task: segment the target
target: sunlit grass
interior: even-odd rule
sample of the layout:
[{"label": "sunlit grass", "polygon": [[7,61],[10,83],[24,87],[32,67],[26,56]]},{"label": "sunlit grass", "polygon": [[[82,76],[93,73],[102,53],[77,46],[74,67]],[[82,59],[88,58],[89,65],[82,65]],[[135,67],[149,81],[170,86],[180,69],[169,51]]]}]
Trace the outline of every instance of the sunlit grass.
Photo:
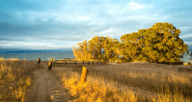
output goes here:
[{"label": "sunlit grass", "polygon": [[21,87],[23,86],[19,86],[19,88],[17,88],[14,92],[13,96],[16,96],[14,97],[22,102],[24,102],[24,101],[26,97],[25,98],[26,94],[25,91],[26,93],[26,86]]},{"label": "sunlit grass", "polygon": [[23,75],[22,75],[24,70],[20,64],[16,63],[15,64],[15,60],[7,61],[9,60],[2,60],[0,63],[0,102],[8,102],[10,101],[23,102],[26,97],[26,88],[30,86],[31,82],[31,78],[29,76]]},{"label": "sunlit grass", "polygon": [[138,100],[134,93],[130,90],[128,90],[124,92],[121,91],[116,88],[115,87],[115,86],[108,84],[108,85],[103,82],[105,81],[97,80],[92,81],[90,80],[86,80],[88,81],[84,84],[83,85],[78,82],[80,81],[79,78],[80,76],[76,73],[69,72],[70,74],[68,77],[65,73],[61,74],[63,75],[62,79],[63,83],[63,85],[70,90],[70,94],[73,96],[79,97],[78,98],[78,99],[74,101],[81,102],[106,102],[104,101],[111,102],[119,102],[117,101],[124,102],[137,102]]},{"label": "sunlit grass", "polygon": [[18,61],[20,59],[16,58],[8,58],[10,59],[6,59],[4,60],[9,60]]},{"label": "sunlit grass", "polygon": [[0,57],[0,60],[4,60],[4,58],[2,57]]},{"label": "sunlit grass", "polygon": [[130,62],[133,63],[148,63],[148,61],[132,61],[134,62]]},{"label": "sunlit grass", "polygon": [[183,65],[188,65],[188,63],[183,63]]},{"label": "sunlit grass", "polygon": [[151,72],[147,73],[143,72],[127,71],[128,72],[123,71],[125,72],[119,72],[119,74],[120,74],[126,78],[139,78],[146,79],[150,79],[154,81],[157,81],[162,83],[164,82],[168,82],[178,84],[176,83],[186,84],[190,85],[190,81],[192,77],[192,75],[184,75],[183,73],[178,75],[179,74],[173,73],[164,73],[158,74],[160,73]]},{"label": "sunlit grass", "polygon": [[164,88],[166,89],[162,89],[162,92],[165,94],[157,94],[157,96],[153,97],[151,97],[152,102],[190,102],[190,98],[188,98],[190,97],[186,98],[182,95],[182,91],[180,92],[176,89],[178,88],[174,89],[174,93],[172,94],[169,89],[169,87]]},{"label": "sunlit grass", "polygon": [[[192,90],[191,79],[192,79],[192,75],[184,73],[175,73],[171,71],[168,73],[163,72],[165,71],[159,72],[161,70],[155,71],[151,71],[151,69],[148,69],[144,71],[140,71],[135,69],[131,70],[124,69],[119,67],[112,68],[114,67],[107,68],[107,67],[103,68],[97,67],[91,68],[90,66],[88,77],[93,77],[94,79],[87,78],[89,79],[84,85],[80,85],[79,83],[80,79],[80,74],[79,72],[75,72],[65,71],[63,74],[63,78],[62,78],[64,86],[70,90],[71,95],[76,96],[79,98],[75,101],[88,102],[138,102],[136,101],[142,102],[146,102],[144,101],[151,102],[190,102],[190,98],[192,95],[190,90]],[[140,94],[139,94],[133,90],[128,88],[130,84],[131,87],[136,87],[140,89],[141,90]],[[119,90],[119,86],[120,87],[125,89],[127,90]],[[141,91],[145,88],[145,94]],[[127,85],[126,87],[120,85],[123,85],[122,84]],[[146,93],[148,93],[148,96],[146,96]],[[119,85],[117,88],[116,84]]]}]

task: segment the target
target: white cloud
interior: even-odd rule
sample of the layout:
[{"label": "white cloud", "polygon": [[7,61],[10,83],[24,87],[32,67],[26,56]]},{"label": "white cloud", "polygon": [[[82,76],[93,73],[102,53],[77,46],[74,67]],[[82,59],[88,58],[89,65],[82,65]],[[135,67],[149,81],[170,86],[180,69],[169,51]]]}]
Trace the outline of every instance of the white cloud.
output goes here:
[{"label": "white cloud", "polygon": [[95,36],[104,36],[102,37],[110,36],[112,38],[117,35],[118,31],[113,28],[109,28],[111,29],[107,29],[103,31],[98,32],[100,31],[91,32],[91,34],[89,33],[85,33],[87,34],[83,36],[86,36],[84,37],[86,40],[90,40]]},{"label": "white cloud", "polygon": [[19,19],[26,20],[28,22],[33,23],[31,24],[40,23],[35,20],[41,20],[42,22],[46,22],[51,19],[55,18],[60,15],[56,14],[58,13],[47,12],[37,11],[26,10],[24,11],[19,11],[15,12],[15,17],[17,17]]},{"label": "white cloud", "polygon": [[2,47],[7,48],[14,48],[29,49],[62,49],[71,48],[72,45],[76,44],[76,42],[71,42],[73,41],[69,42],[60,42],[60,44],[57,40],[57,42],[51,41],[53,42],[44,42],[46,41],[42,42],[22,42],[14,41],[12,42],[7,42],[7,44],[5,45],[1,45]]},{"label": "white cloud", "polygon": [[113,28],[100,32],[100,33],[104,34],[111,33],[115,30]]},{"label": "white cloud", "polygon": [[187,26],[178,28],[179,29],[182,31],[184,31],[192,28],[192,26]]},{"label": "white cloud", "polygon": [[[117,4],[119,3],[115,4],[106,6],[107,9],[106,10],[109,14],[117,16],[114,14],[122,15],[123,13],[124,17],[126,15],[132,15],[134,13],[135,15],[136,11],[135,13],[136,10],[141,10],[148,9],[153,7],[153,4],[143,4],[130,1],[131,2],[129,2],[122,4]],[[142,14],[141,12],[140,14]]]},{"label": "white cloud", "polygon": [[[84,5],[89,1],[77,1],[79,0],[72,1],[68,0],[68,2],[62,3],[66,6],[56,7],[60,9],[52,9],[36,11],[31,9],[29,10],[15,11],[15,18],[23,20],[29,24],[38,24],[42,22],[46,22],[50,20],[54,22],[48,23],[46,24],[51,26],[50,28],[45,30],[33,32],[26,32],[29,34],[35,36],[35,33],[41,35],[36,38],[31,36],[29,37],[22,37],[23,40],[27,40],[26,44],[16,42],[12,44],[10,43],[3,45],[6,46],[14,46],[30,48],[38,48],[42,49],[49,48],[54,48],[70,47],[73,45],[77,45],[77,43],[85,40],[89,40],[96,36],[108,36],[115,37],[119,39],[122,35],[129,33],[136,32],[140,29],[147,28],[151,27],[154,24],[158,22],[166,22],[171,20],[174,15],[167,14],[162,14],[162,12],[156,12],[156,11],[152,4],[148,4],[141,2],[137,2],[133,0],[129,2],[115,2],[117,3],[111,2],[107,3],[100,0],[102,2],[98,2],[97,1],[98,5],[92,4]],[[186,27],[180,27],[181,31],[188,30],[192,27]],[[182,38],[186,38],[191,37],[192,33],[191,34],[179,36]],[[43,41],[35,43],[31,41],[35,40]],[[54,2],[54,0],[50,0]],[[30,1],[32,0],[27,0]],[[45,24],[47,23],[42,23]]]},{"label": "white cloud", "polygon": [[80,21],[90,20],[90,18],[88,17],[78,17],[77,20]]},{"label": "white cloud", "polygon": [[116,5],[112,5],[114,6],[110,6],[108,11],[110,14],[114,14],[117,13],[120,6]]},{"label": "white cloud", "polygon": [[186,43],[188,45],[192,45],[192,40],[191,42],[187,41],[183,42]]},{"label": "white cloud", "polygon": [[[14,13],[14,16],[18,18],[16,19],[21,19],[26,21],[32,24],[38,24],[42,22],[46,22],[50,20],[57,21],[55,22],[62,23],[75,23],[79,21],[84,21],[91,20],[91,17],[84,16],[80,16],[82,15],[86,15],[90,16],[88,15],[90,14],[86,14],[82,12],[81,14],[81,15],[80,15],[77,14],[79,13],[72,13],[61,10],[59,11],[36,11],[30,10],[27,10],[23,11],[18,11]],[[40,20],[41,22],[38,21]]]},{"label": "white cloud", "polygon": [[138,10],[146,8],[150,8],[154,6],[153,5],[145,4],[141,4],[134,2],[129,2],[127,3],[128,5],[126,9],[130,8],[128,9],[131,10],[129,9],[133,10]]},{"label": "white cloud", "polygon": [[132,9],[136,10],[137,9],[142,9],[144,7],[142,5],[134,2],[129,2],[129,8]]},{"label": "white cloud", "polygon": [[188,37],[192,38],[192,34],[186,34],[188,35],[184,35],[178,36],[181,38],[190,38]]},{"label": "white cloud", "polygon": [[135,20],[139,21],[138,20],[140,21],[141,20],[148,20],[152,18],[153,17],[151,17],[144,15],[131,15],[129,16],[119,17],[115,20],[122,21]]}]

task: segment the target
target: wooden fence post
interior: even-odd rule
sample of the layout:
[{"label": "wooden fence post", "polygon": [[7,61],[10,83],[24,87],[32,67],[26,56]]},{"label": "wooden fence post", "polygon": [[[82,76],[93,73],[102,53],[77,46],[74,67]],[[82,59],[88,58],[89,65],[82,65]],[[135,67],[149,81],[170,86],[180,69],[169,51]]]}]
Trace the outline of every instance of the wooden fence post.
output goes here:
[{"label": "wooden fence post", "polygon": [[48,64],[48,70],[51,70],[52,68],[52,62],[49,61]]},{"label": "wooden fence post", "polygon": [[83,63],[84,65],[84,61],[83,59]]},{"label": "wooden fence post", "polygon": [[86,81],[87,75],[87,71],[88,71],[86,67],[83,66],[82,71],[80,84],[84,84]]},{"label": "wooden fence post", "polygon": [[94,65],[94,60],[93,63]]},{"label": "wooden fence post", "polygon": [[75,64],[76,66],[76,62],[75,60]]},{"label": "wooden fence post", "polygon": [[98,60],[97,63],[98,65]]},{"label": "wooden fence post", "polygon": [[55,59],[52,58],[51,61],[53,65],[54,67],[55,65]]},{"label": "wooden fence post", "polygon": [[88,64],[89,66],[89,62],[88,60]]},{"label": "wooden fence post", "polygon": [[40,64],[40,58],[37,59],[38,64]]},{"label": "wooden fence post", "polygon": [[65,63],[66,65],[66,61],[65,59]]},{"label": "wooden fence post", "polygon": [[191,52],[191,61],[192,59],[192,50]]}]

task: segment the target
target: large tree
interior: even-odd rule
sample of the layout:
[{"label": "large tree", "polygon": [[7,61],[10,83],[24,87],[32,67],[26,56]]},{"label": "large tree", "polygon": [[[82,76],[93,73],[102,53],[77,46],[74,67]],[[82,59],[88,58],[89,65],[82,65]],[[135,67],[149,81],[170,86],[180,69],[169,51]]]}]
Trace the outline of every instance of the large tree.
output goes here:
[{"label": "large tree", "polygon": [[158,59],[157,57],[157,62],[165,62],[172,63],[177,62],[179,61],[181,56],[183,56],[183,52],[188,52],[188,46],[184,43],[182,39],[179,38],[179,34],[181,33],[180,29],[176,29],[172,24],[166,22],[164,23],[157,23],[151,27],[151,30],[156,33],[157,38],[154,42],[153,40],[154,45],[153,48],[158,51],[159,55]]},{"label": "large tree", "polygon": [[184,43],[182,39],[179,38],[180,30],[173,26],[172,24],[166,22],[164,23],[157,23],[150,28],[146,29],[138,30],[138,34],[137,32],[134,32],[130,34],[126,34],[122,36],[121,37],[121,43],[117,45],[118,50],[116,50],[116,52],[128,61],[142,61],[157,62],[174,63],[179,62],[180,58],[181,57],[182,57],[184,52],[188,52],[188,46]]},{"label": "large tree", "polygon": [[125,58],[125,60],[129,61],[133,61],[138,60],[137,58],[139,55],[141,50],[140,45],[140,39],[141,39],[137,32],[134,32],[130,34],[126,34],[122,36],[121,37],[121,43],[117,45],[118,50],[117,48],[116,52],[124,58]]},{"label": "large tree", "polygon": [[[150,28],[146,29],[139,30],[138,33],[139,34],[135,34],[135,38],[138,38],[138,42],[137,45],[140,48],[132,52],[132,57],[134,54],[133,52],[137,52],[136,51],[140,53],[138,57],[137,56],[137,60],[146,60],[152,62],[157,62],[174,63],[179,62],[180,58],[181,57],[183,56],[183,52],[188,52],[188,48],[186,44],[184,43],[182,39],[179,38],[180,30],[173,26],[172,24],[166,22],[164,23],[157,23]],[[133,41],[131,41],[131,44],[129,44],[131,46],[136,43]],[[128,38],[133,38],[132,35],[129,35]],[[126,43],[128,44],[128,42]],[[133,58],[132,59],[133,61]]]},{"label": "large tree", "polygon": [[184,52],[188,52],[188,46],[184,43],[182,39],[179,38],[180,30],[173,26],[172,24],[166,22],[164,23],[157,23],[150,28],[146,29],[138,30],[138,32],[134,32],[130,34],[126,34],[122,36],[121,37],[121,43],[120,43],[115,39],[114,39],[107,37],[97,37],[99,36],[94,37],[90,40],[87,42],[79,43],[80,49],[76,50],[75,55],[77,57],[81,59],[87,59],[85,60],[96,59],[101,60],[103,59],[107,61],[112,60],[114,61],[120,56],[126,60],[124,61],[140,61],[159,62],[172,63],[179,62],[180,58],[182,57]]},{"label": "large tree", "polygon": [[115,49],[115,45],[116,45],[120,42],[116,39],[113,39],[107,36],[107,38],[106,36],[102,42],[101,41],[103,52],[103,56],[105,61],[109,61],[114,62],[118,57],[118,55],[115,51],[116,47]]},{"label": "large tree", "polygon": [[89,52],[87,40],[83,41],[82,43],[78,43],[78,44],[80,48],[75,50],[73,50],[74,55],[76,58],[76,59],[80,60],[84,60],[87,61],[93,59],[94,56],[91,52],[90,50]]},{"label": "large tree", "polygon": [[89,45],[89,49],[94,56],[94,59],[102,60],[103,56],[102,51],[102,47],[103,47],[101,43],[104,41],[104,37],[100,37],[96,36],[94,37],[90,40],[88,41]]},{"label": "large tree", "polygon": [[80,48],[76,50],[73,51],[75,56],[76,56],[77,59],[82,60],[103,60],[107,62],[110,60],[112,62],[114,62],[118,56],[118,54],[114,51],[115,47],[114,46],[120,42],[116,39],[113,39],[109,37],[100,37],[96,36],[92,38],[92,39],[88,41],[88,44],[87,41],[83,41],[82,43],[78,43],[78,44]]},{"label": "large tree", "polygon": [[148,29],[139,30],[138,33],[141,37],[142,39],[140,41],[140,48],[142,49],[141,53],[142,55],[142,59],[147,61],[152,62],[156,61],[156,60],[159,56],[159,52],[155,49],[154,48],[154,44],[158,43],[159,41],[158,42],[158,37],[156,33],[150,28]]}]

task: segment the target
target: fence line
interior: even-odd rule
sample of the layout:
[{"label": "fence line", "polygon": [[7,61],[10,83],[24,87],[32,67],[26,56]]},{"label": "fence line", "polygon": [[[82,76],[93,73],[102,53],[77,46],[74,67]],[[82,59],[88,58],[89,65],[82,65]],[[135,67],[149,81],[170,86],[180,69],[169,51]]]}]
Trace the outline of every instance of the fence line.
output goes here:
[{"label": "fence line", "polygon": [[[76,64],[83,64],[84,65],[84,64],[87,64],[90,65],[90,64],[108,64],[102,60],[102,61],[86,61],[87,63],[85,63],[84,59],[83,61],[76,61],[76,60],[56,60],[52,58],[51,61],[48,62],[48,69],[51,70],[52,66],[55,66],[56,64],[75,64],[76,65]],[[37,62],[39,64],[41,63],[41,59],[39,58],[37,59]],[[74,61],[74,63],[67,63],[67,62],[73,62]],[[82,62],[82,63],[79,63],[79,62]],[[93,62],[91,63],[91,62]],[[63,63],[64,62],[64,63]],[[77,62],[78,62],[78,63]],[[96,63],[95,62],[96,62]]]},{"label": "fence line", "polygon": [[[57,60],[53,61],[54,60],[51,61],[55,67],[56,64],[76,64],[74,65],[79,64],[89,64],[87,65],[92,64],[106,64],[106,62],[100,61],[86,61],[82,60],[84,61],[80,61],[68,60],[70,61],[64,60]],[[75,62],[73,63],[70,62]],[[86,62],[88,63],[85,63]]]}]

